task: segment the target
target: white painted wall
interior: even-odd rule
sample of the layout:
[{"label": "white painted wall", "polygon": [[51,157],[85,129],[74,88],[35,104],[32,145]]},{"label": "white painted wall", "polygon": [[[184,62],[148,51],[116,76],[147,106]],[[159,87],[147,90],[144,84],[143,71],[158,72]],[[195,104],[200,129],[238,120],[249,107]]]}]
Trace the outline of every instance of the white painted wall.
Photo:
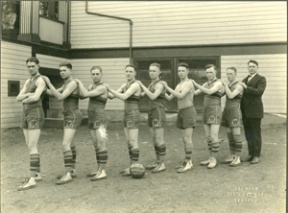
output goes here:
[{"label": "white painted wall", "polygon": [[22,113],[22,104],[16,101],[16,97],[8,97],[8,80],[20,81],[20,90],[21,90],[25,82],[29,77],[29,74],[26,67],[26,62],[27,58],[31,56],[31,51],[32,53],[31,47],[12,43],[3,41],[1,41],[1,128],[5,128],[18,127],[20,126],[21,117]]},{"label": "white painted wall", "polygon": [[[150,46],[198,45],[205,44],[253,43],[256,42],[266,42],[287,41],[287,6],[286,2],[272,1],[261,2],[261,1],[230,2],[226,1],[223,2],[177,1],[89,1],[89,11],[115,16],[125,17],[133,20],[133,47]],[[128,22],[109,18],[90,15],[85,13],[85,1],[71,1],[71,38],[72,48],[92,48],[125,47],[129,47],[129,26]]]},{"label": "white painted wall", "polygon": [[267,82],[267,86],[263,96],[262,97],[264,105],[264,111],[272,113],[286,113],[287,95],[287,54],[275,54],[273,55],[244,55],[222,56],[221,59],[222,79],[226,79],[225,72],[227,67],[233,66],[237,68],[238,75],[238,79],[241,80],[248,75],[247,63],[250,59],[254,59],[258,61],[259,65],[258,73],[266,77]]}]

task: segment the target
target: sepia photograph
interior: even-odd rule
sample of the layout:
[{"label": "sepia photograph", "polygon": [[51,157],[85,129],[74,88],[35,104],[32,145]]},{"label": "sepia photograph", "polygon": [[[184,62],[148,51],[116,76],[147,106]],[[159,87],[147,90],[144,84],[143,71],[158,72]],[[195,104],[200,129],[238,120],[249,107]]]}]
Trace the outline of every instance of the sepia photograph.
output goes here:
[{"label": "sepia photograph", "polygon": [[1,209],[1,213],[283,213],[287,212],[286,200],[287,138],[287,1],[99,1],[37,0],[33,1],[1,0]]}]

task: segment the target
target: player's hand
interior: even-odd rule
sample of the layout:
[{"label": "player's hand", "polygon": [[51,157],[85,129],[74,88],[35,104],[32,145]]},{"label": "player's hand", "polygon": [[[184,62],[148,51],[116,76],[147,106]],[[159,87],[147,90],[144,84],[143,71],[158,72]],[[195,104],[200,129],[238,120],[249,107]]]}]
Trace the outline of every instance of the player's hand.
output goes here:
[{"label": "player's hand", "polygon": [[143,83],[141,81],[137,80],[135,80],[135,83],[138,83],[141,88],[143,85]]},{"label": "player's hand", "polygon": [[73,79],[75,80],[77,84],[81,83],[82,82],[78,79]]},{"label": "player's hand", "polygon": [[42,76],[43,79],[48,87],[49,87],[49,86],[51,83],[50,79],[46,76]]},{"label": "player's hand", "polygon": [[167,89],[168,85],[166,81],[160,81],[161,83],[164,87],[165,88]]},{"label": "player's hand", "polygon": [[26,93],[26,96],[29,97],[35,94],[33,93]]},{"label": "player's hand", "polygon": [[104,83],[103,84],[107,89],[109,92],[111,90],[110,86],[108,85],[110,84]]},{"label": "player's hand", "polygon": [[247,85],[243,82],[238,83],[245,88],[244,89],[248,88],[247,87]]}]

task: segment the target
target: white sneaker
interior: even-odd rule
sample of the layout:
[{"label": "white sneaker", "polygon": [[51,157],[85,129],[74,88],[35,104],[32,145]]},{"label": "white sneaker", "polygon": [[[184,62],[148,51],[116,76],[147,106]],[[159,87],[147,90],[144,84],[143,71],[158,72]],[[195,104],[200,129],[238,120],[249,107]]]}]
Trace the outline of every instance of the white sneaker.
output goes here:
[{"label": "white sneaker", "polygon": [[56,184],[59,185],[65,184],[70,182],[74,180],[72,178],[70,172],[67,172],[67,173],[63,175],[60,179],[56,181]]},{"label": "white sneaker", "polygon": [[21,191],[25,190],[30,189],[36,186],[36,182],[34,177],[29,177],[31,178],[26,178],[23,185],[20,186],[17,190],[17,191]]},{"label": "white sneaker", "polygon": [[74,170],[73,168],[70,172],[72,178],[76,178],[77,177],[76,172],[75,168]]},{"label": "white sneaker", "polygon": [[235,156],[233,155],[231,155],[228,157],[221,163],[226,164],[233,162],[235,160]]},{"label": "white sneaker", "polygon": [[162,164],[158,164],[156,167],[156,169],[155,167],[152,171],[152,173],[156,173],[164,171],[166,168],[164,163],[160,163]]},{"label": "white sneaker", "polygon": [[131,176],[130,169],[130,167],[128,167],[128,168],[121,172],[122,176]]},{"label": "white sneaker", "polygon": [[96,173],[96,175],[89,180],[94,181],[95,181],[106,178],[107,176],[106,172],[104,171],[106,170],[102,170],[100,173],[100,171]]},{"label": "white sneaker", "polygon": [[208,164],[207,168],[211,169],[216,167],[217,163],[217,160],[213,157],[212,157],[209,164]]},{"label": "white sneaker", "polygon": [[229,166],[234,167],[235,167],[241,164],[241,161],[239,156],[236,156],[233,161],[229,164]]},{"label": "white sneaker", "polygon": [[193,165],[191,160],[187,162],[185,162],[185,165],[181,168],[176,171],[179,173],[184,173],[192,169]]},{"label": "white sneaker", "polygon": [[202,161],[201,160],[200,165],[205,166],[206,166],[210,163],[211,159],[210,157],[208,160]]}]

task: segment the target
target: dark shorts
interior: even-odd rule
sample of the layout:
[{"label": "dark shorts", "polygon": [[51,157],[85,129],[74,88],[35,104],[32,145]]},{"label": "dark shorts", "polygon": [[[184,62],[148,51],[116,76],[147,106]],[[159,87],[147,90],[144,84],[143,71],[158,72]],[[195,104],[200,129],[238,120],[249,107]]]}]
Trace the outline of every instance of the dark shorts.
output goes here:
[{"label": "dark shorts", "polygon": [[88,128],[91,129],[99,129],[102,124],[106,129],[107,125],[107,116],[104,109],[96,109],[94,110],[88,110]]},{"label": "dark shorts", "polygon": [[192,107],[183,108],[185,109],[180,109],[178,112],[176,124],[177,127],[181,129],[194,128],[196,127],[197,118],[197,114],[196,110],[194,106],[190,106]]},{"label": "dark shorts", "polygon": [[221,125],[225,127],[233,128],[234,127],[241,127],[242,121],[242,116],[241,111],[239,106],[234,106],[236,107],[225,107],[223,114],[222,119]]},{"label": "dark shorts", "polygon": [[208,106],[204,107],[203,118],[203,123],[211,125],[212,124],[216,124],[220,125],[221,121],[222,114],[221,110],[221,106],[219,105],[210,105],[212,106]]},{"label": "dark shorts", "polygon": [[44,114],[43,109],[40,105],[39,107],[36,107],[23,109],[22,119],[21,122],[20,127],[24,129],[42,129],[44,124]]},{"label": "dark shorts", "polygon": [[139,128],[140,118],[140,113],[138,109],[132,109],[130,110],[125,110],[124,114],[124,118],[123,123],[124,121],[124,127],[130,129],[137,129]]},{"label": "dark shorts", "polygon": [[76,129],[80,127],[81,125],[82,119],[82,115],[79,109],[75,110],[66,110],[63,112],[64,116],[64,128]]},{"label": "dark shorts", "polygon": [[158,128],[163,128],[165,126],[166,120],[165,108],[163,107],[156,107],[154,108],[149,110],[148,113],[148,125],[149,127]]}]

